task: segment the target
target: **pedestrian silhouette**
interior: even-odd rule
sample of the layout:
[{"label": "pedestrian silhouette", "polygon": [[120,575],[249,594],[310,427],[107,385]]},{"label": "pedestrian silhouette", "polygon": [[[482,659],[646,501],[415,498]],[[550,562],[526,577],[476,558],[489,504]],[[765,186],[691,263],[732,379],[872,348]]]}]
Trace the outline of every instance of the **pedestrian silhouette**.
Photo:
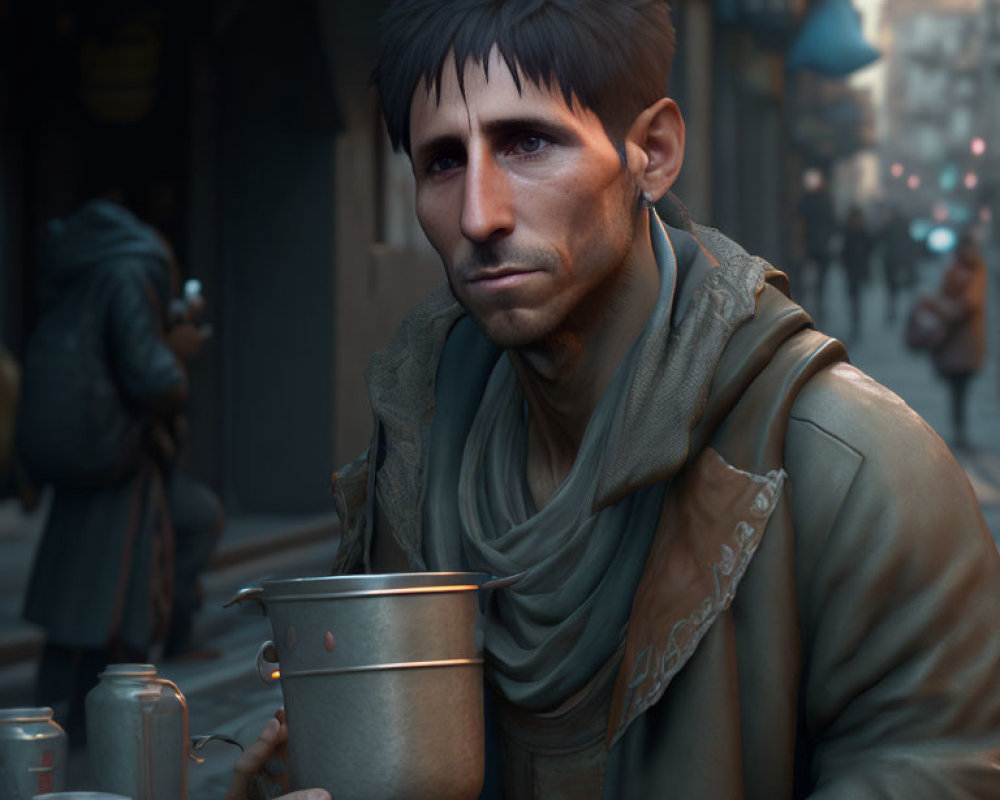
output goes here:
[{"label": "pedestrian silhouette", "polygon": [[967,230],[960,238],[953,261],[944,273],[937,295],[933,299],[935,308],[945,323],[946,331],[943,342],[932,354],[933,363],[937,371],[947,383],[950,397],[953,447],[960,450],[969,448],[967,420],[968,386],[982,367],[986,350],[986,333],[985,314],[987,273],[985,263],[973,233]]},{"label": "pedestrian silhouette", "polygon": [[910,234],[908,221],[894,206],[888,206],[883,223],[878,235],[878,247],[881,253],[882,271],[886,292],[885,320],[889,326],[894,326],[898,318],[898,305],[900,292],[906,289],[912,289],[916,283],[916,262],[918,257],[917,246]]},{"label": "pedestrian silhouette", "polygon": [[851,207],[842,232],[842,245],[840,259],[845,274],[846,286],[850,308],[850,340],[859,341],[862,335],[862,292],[870,277],[870,264],[873,246],[873,239],[870,233],[861,208],[856,204]]}]

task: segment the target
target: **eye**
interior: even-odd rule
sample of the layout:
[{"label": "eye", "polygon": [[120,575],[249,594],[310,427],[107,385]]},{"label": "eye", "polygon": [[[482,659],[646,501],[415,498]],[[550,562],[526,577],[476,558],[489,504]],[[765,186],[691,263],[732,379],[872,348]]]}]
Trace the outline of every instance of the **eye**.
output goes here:
[{"label": "eye", "polygon": [[462,166],[462,160],[459,156],[451,154],[438,154],[428,159],[424,170],[430,175],[440,175]]},{"label": "eye", "polygon": [[527,133],[516,138],[512,146],[511,151],[518,154],[532,155],[541,151],[547,147],[552,142],[542,135],[531,133]]}]

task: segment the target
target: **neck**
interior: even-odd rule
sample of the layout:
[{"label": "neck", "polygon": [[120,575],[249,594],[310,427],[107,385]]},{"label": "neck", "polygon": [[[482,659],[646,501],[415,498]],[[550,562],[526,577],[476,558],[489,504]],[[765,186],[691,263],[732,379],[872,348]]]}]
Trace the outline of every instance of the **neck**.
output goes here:
[{"label": "neck", "polygon": [[648,220],[643,217],[642,224],[637,226],[637,242],[624,267],[582,304],[568,322],[536,345],[507,351],[525,395],[529,413],[527,475],[536,507],[543,508],[571,469],[594,411],[632,343],[648,321],[658,297],[660,278],[649,237]]}]

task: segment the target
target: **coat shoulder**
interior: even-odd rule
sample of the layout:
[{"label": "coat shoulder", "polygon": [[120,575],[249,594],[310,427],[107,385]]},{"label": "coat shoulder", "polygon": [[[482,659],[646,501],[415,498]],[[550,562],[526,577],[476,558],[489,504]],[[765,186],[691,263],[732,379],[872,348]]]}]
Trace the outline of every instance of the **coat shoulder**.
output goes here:
[{"label": "coat shoulder", "polygon": [[919,447],[936,455],[950,455],[938,434],[896,394],[849,363],[837,363],[818,373],[805,385],[794,403],[790,416],[793,424],[813,426],[861,454],[873,455],[888,448],[905,447]]},{"label": "coat shoulder", "polygon": [[837,364],[815,375],[802,390],[792,408],[785,445],[785,460],[799,555],[804,564],[814,563],[832,546],[865,552],[879,545],[942,555],[952,547],[966,553],[977,552],[995,560],[996,552],[970,482],[941,437],[897,395],[849,364]]},{"label": "coat shoulder", "polygon": [[[791,477],[820,489],[830,484],[839,473],[844,484],[860,481],[881,494],[883,503],[939,501],[943,492],[954,491],[956,498],[975,504],[975,498],[965,474],[944,442],[934,429],[896,394],[850,364],[839,363],[821,371],[804,386],[792,407],[785,447],[786,466]],[[923,490],[929,493],[926,499],[920,495]]]}]

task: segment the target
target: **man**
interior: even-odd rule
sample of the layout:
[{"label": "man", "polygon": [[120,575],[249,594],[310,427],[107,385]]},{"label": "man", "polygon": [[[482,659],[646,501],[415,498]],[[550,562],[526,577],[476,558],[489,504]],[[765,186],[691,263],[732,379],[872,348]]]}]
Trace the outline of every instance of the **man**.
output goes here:
[{"label": "man", "polygon": [[[970,487],[941,440],[895,396],[846,364],[842,346],[811,329],[809,317],[785,296],[783,276],[710,229],[691,225],[677,206],[666,227],[648,207],[670,189],[681,167],[685,125],[665,89],[674,40],[667,7],[659,0],[402,1],[389,12],[377,82],[391,138],[412,157],[419,221],[443,261],[449,285],[416,309],[368,369],[376,432],[367,454],[341,472],[333,488],[345,531],[335,570],[472,570],[525,577],[494,595],[485,612],[486,681],[498,724],[489,735],[485,797],[530,798],[995,798],[1000,754],[1000,564]],[[277,718],[238,763],[229,799],[240,800],[289,732]],[[287,796],[325,798],[320,790]]]},{"label": "man", "polygon": [[35,703],[54,707],[73,745],[85,741],[84,698],[107,662],[148,660],[150,645],[163,641],[166,657],[180,655],[188,644],[196,599],[196,582],[222,528],[221,506],[210,491],[174,468],[174,420],[189,394],[185,360],[198,353],[206,334],[188,320],[177,320],[167,329],[172,277],[179,275],[170,249],[159,235],[118,203],[96,198],[68,217],[50,222],[45,249],[45,305],[26,349],[21,400],[16,425],[17,448],[32,479],[53,487],[53,500],[26,594],[24,616],[45,629],[47,639],[36,680]]},{"label": "man", "polygon": [[869,282],[871,271],[871,259],[874,246],[874,238],[869,229],[865,214],[860,205],[853,204],[849,210],[841,234],[840,262],[844,272],[846,292],[850,308],[850,325],[849,342],[859,342],[862,334],[862,320],[863,292]]},{"label": "man", "polygon": [[910,233],[909,223],[896,207],[890,206],[886,209],[883,223],[878,235],[878,244],[881,251],[883,277],[886,291],[886,322],[890,327],[895,326],[897,316],[898,296],[903,289],[911,289],[915,286],[919,256],[917,246]]}]

